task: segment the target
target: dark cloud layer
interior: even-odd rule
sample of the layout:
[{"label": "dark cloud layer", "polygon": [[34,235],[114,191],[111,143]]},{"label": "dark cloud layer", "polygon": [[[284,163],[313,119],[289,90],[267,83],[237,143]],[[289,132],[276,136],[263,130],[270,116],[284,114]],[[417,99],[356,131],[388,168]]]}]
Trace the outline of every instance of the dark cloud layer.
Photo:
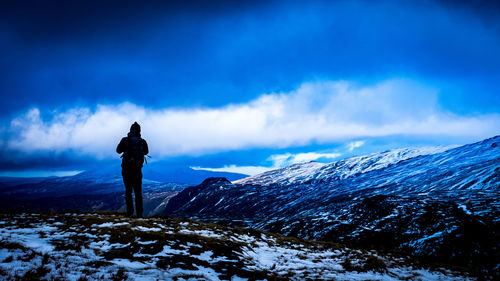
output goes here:
[{"label": "dark cloud layer", "polygon": [[[442,90],[438,96],[440,106],[451,112],[467,115],[495,113],[500,112],[500,38],[499,19],[500,5],[498,1],[283,1],[62,1],[2,1],[0,5],[0,91],[2,98],[0,117],[4,124],[32,107],[40,108],[43,119],[48,120],[56,113],[79,106],[93,108],[97,104],[117,104],[128,101],[147,108],[188,107],[218,107],[233,103],[245,103],[265,93],[276,91],[290,91],[305,81],[346,80],[369,84],[389,78],[409,78]],[[44,166],[47,159],[56,158],[64,166],[82,160],[71,154],[34,156],[32,164],[26,164],[26,156],[14,155],[15,161],[0,163],[0,170],[7,167]],[[0,126],[2,137],[10,135]]]},{"label": "dark cloud layer", "polygon": [[149,1],[125,0],[99,1],[95,0],[81,1],[50,0],[46,1],[2,1],[0,22],[10,30],[23,42],[32,43],[47,41],[53,42],[71,40],[75,40],[83,42],[89,37],[98,36],[125,36],[136,28],[144,28],[148,22],[152,23],[159,18],[172,20],[182,15],[188,15],[192,17],[211,17],[236,10],[260,6],[262,1],[224,1],[220,0],[212,1],[195,0],[179,1]]},{"label": "dark cloud layer", "polygon": [[[134,101],[134,96],[142,92],[147,92],[147,96],[154,96],[167,89],[165,82],[170,85],[169,74],[157,72],[158,68],[179,64],[179,60],[175,61],[180,52],[184,58],[190,51],[199,52],[196,37],[199,37],[206,20],[237,10],[260,7],[260,1],[2,1],[0,11],[0,41],[3,51],[0,55],[1,90],[5,98],[2,111],[6,113],[32,106],[61,106],[69,101],[83,103],[109,102],[128,100]],[[154,50],[147,49],[154,44]],[[179,84],[187,82],[179,80]]]},{"label": "dark cloud layer", "polygon": [[[499,41],[478,23],[498,7],[483,0],[478,4],[442,2],[366,1],[307,1],[87,1],[11,1],[1,3],[0,37],[4,52],[0,55],[1,91],[5,97],[1,107],[3,114],[12,114],[32,106],[55,108],[79,104],[114,103],[128,101],[143,105],[174,106],[215,106],[247,101],[265,92],[290,89],[307,80],[326,79],[376,80],[393,76],[413,76],[452,83],[466,79],[472,88],[500,78],[498,47]],[[498,87],[490,86],[475,110],[490,106]]]},{"label": "dark cloud layer", "polygon": [[500,2],[496,0],[477,0],[473,1],[469,0],[441,0],[437,2],[444,4],[449,8],[453,8],[462,10],[462,11],[475,13],[478,17],[484,20],[488,23],[492,24],[498,28],[498,24],[500,20],[498,16],[500,12]]}]

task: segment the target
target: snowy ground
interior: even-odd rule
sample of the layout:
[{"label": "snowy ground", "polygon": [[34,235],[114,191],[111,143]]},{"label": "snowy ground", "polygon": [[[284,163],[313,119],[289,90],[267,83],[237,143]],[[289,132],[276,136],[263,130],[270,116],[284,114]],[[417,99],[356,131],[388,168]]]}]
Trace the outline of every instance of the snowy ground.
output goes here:
[{"label": "snowy ground", "polygon": [[349,249],[336,244],[305,241],[258,231],[190,221],[165,218],[131,219],[118,214],[88,213],[44,214],[31,213],[27,214],[0,214],[0,280],[159,280],[325,280],[464,280],[468,277],[442,269],[430,270],[416,267],[402,258]]}]

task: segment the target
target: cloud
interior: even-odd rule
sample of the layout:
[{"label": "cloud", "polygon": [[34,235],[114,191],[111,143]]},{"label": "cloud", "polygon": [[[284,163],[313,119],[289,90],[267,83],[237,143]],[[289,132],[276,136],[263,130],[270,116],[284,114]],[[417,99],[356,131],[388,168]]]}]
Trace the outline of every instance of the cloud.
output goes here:
[{"label": "cloud", "polygon": [[349,151],[353,151],[353,150],[362,146],[365,144],[365,141],[353,141],[348,144],[348,149]]},{"label": "cloud", "polygon": [[[442,109],[438,103],[438,90],[410,80],[392,79],[368,86],[360,86],[355,83],[346,81],[329,81],[304,83],[294,91],[265,94],[247,103],[229,105],[216,108],[150,108],[129,103],[114,105],[99,105],[95,108],[76,108],[61,112],[42,112],[35,108],[11,120],[10,125],[3,129],[5,149],[30,154],[44,152],[59,153],[68,152],[95,157],[100,159],[116,157],[115,148],[121,137],[125,136],[131,123],[138,121],[142,126],[143,137],[149,142],[151,154],[157,159],[182,155],[200,155],[223,151],[257,148],[283,148],[318,143],[340,142],[360,138],[398,135],[421,136],[440,136],[444,138],[467,136],[488,137],[499,133],[500,123],[500,114],[480,114],[473,116],[464,116]],[[319,155],[306,154],[295,155],[292,161],[306,161]]]},{"label": "cloud", "polygon": [[230,165],[226,165],[220,168],[213,168],[205,167],[193,166],[189,167],[195,170],[204,170],[218,172],[227,172],[238,173],[248,175],[254,175],[262,173],[271,170],[276,169],[276,167],[253,166],[244,166]]},{"label": "cloud", "polygon": [[338,157],[342,155],[338,153],[328,153],[306,152],[308,153],[303,153],[291,154],[293,153],[277,154],[272,155],[266,160],[272,162],[272,166],[246,166],[230,165],[226,165],[220,168],[198,167],[191,167],[192,169],[199,170],[204,170],[222,172],[229,172],[240,173],[248,175],[254,175],[262,173],[267,171],[281,168],[300,163],[308,162],[320,159],[324,160],[329,162]]},{"label": "cloud", "polygon": [[330,161],[341,156],[341,153],[325,153],[309,152],[305,153],[292,154],[290,153],[271,155],[268,160],[273,161],[273,167],[283,167],[299,163],[314,161],[320,159],[327,159]]}]

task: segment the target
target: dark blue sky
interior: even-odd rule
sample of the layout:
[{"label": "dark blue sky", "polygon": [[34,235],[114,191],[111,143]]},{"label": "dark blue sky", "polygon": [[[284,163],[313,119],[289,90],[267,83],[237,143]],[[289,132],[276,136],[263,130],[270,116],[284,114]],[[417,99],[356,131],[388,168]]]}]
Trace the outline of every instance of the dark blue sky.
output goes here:
[{"label": "dark blue sky", "polygon": [[[235,116],[229,105],[262,109],[267,107],[256,101],[266,94],[292,95],[306,83],[345,82],[352,88],[372,90],[382,83],[402,79],[410,82],[396,87],[400,92],[414,85],[425,88],[426,93],[407,95],[396,105],[394,95],[387,95],[389,106],[369,116],[388,115],[398,120],[398,113],[387,114],[395,108],[412,107],[412,98],[422,111],[402,110],[414,114],[401,117],[416,122],[426,116],[437,116],[437,123],[451,129],[441,134],[423,128],[413,137],[396,122],[388,122],[389,117],[380,118],[377,124],[364,122],[368,110],[361,99],[356,99],[361,105],[354,105],[332,88],[313,86],[314,95],[312,105],[296,114],[308,114],[315,111],[315,103],[336,102],[337,107],[360,111],[346,119],[328,119],[326,124],[374,125],[355,132],[325,136],[317,131],[305,132],[310,138],[295,137],[257,140],[250,134],[233,144],[186,147],[181,144],[172,144],[161,151],[175,150],[179,153],[160,152],[160,159],[178,157],[201,166],[220,167],[224,165],[270,166],[269,156],[274,154],[325,151],[348,155],[342,148],[359,139],[366,144],[382,143],[365,149],[368,153],[380,148],[410,145],[462,143],[495,134],[500,108],[500,32],[499,5],[491,1],[331,1],[102,1],[14,1],[0,4],[0,76],[2,135],[2,155],[14,155],[14,160],[2,160],[2,170],[36,168],[47,159],[60,158],[62,163],[76,167],[93,159],[108,160],[113,158],[86,148],[87,142],[64,146],[48,138],[36,137],[43,145],[31,144],[29,138],[34,135],[31,122],[41,128],[65,134],[59,119],[83,118],[85,123],[102,105],[111,107],[129,103],[137,110],[156,112],[161,120],[173,120],[171,115],[163,116],[158,112],[173,111],[207,110],[210,116],[221,110],[228,113],[229,120]],[[287,117],[298,108],[292,98],[272,104],[277,108],[284,105]],[[480,123],[481,130],[467,134],[455,128],[461,122],[476,129]],[[39,116],[36,122],[24,115],[36,108]],[[90,110],[88,115],[76,117],[72,113],[83,108]],[[322,117],[336,115],[322,106]],[[69,139],[80,133],[66,129]],[[18,139],[27,140],[22,146],[12,145]],[[192,136],[186,131],[187,137],[179,141],[189,142]],[[282,127],[298,130],[288,123]],[[221,141],[208,137],[207,143]],[[223,133],[228,126],[215,128]],[[152,137],[156,145],[162,137]],[[179,122],[187,122],[183,114]],[[22,120],[20,126],[12,120]],[[112,108],[110,112],[124,111]],[[65,126],[75,125],[64,121]],[[272,124],[282,122],[273,119]]]}]

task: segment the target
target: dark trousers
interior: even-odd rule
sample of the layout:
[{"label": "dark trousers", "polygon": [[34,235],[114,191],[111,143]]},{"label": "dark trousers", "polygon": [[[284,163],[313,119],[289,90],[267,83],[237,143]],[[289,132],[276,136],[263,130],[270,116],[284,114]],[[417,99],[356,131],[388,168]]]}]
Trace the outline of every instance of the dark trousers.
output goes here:
[{"label": "dark trousers", "polygon": [[130,216],[134,213],[134,207],[132,197],[132,189],[135,194],[135,203],[136,213],[137,217],[142,217],[143,210],[142,187],[142,172],[140,167],[128,168],[123,167],[122,170],[122,175],[124,183],[126,189],[125,196],[127,208],[127,215]]}]

